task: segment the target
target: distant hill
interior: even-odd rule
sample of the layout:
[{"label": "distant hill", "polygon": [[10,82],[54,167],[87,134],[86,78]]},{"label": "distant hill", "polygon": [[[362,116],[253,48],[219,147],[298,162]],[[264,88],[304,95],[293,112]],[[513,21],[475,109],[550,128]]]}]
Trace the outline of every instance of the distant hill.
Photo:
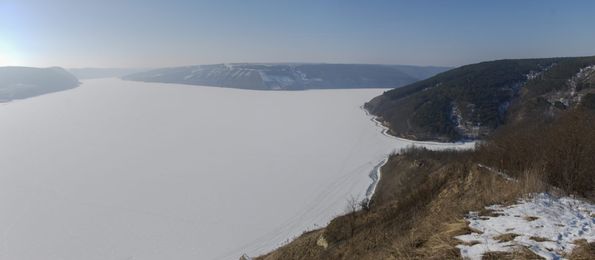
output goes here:
[{"label": "distant hill", "polygon": [[112,78],[113,77],[121,77],[129,74],[141,72],[148,69],[128,68],[72,68],[67,70],[74,75],[79,79],[83,80],[84,79]]},{"label": "distant hill", "polygon": [[396,88],[423,79],[449,69],[441,67],[425,67],[394,65],[348,64],[217,64],[213,65],[201,65],[158,69],[124,76],[123,79],[128,80],[210,86],[260,90],[294,90],[317,89],[354,88]]},{"label": "distant hill", "polygon": [[467,138],[473,139],[485,137],[501,124],[530,120],[545,120],[560,111],[580,105],[585,106],[595,106],[595,57],[579,57],[575,58],[562,58],[499,60],[463,66],[406,86],[388,91],[365,104],[366,109],[379,118],[395,135],[418,140],[457,140]]},{"label": "distant hill", "polygon": [[0,67],[0,102],[4,102],[16,99],[21,99],[35,96],[58,91],[69,89],[76,87],[80,84],[77,78],[65,70],[59,67],[45,68],[15,67]]}]

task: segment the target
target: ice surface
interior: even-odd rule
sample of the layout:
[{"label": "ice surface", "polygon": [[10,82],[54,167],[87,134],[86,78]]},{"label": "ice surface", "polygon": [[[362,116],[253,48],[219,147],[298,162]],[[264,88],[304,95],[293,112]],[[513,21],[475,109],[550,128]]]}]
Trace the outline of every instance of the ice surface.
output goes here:
[{"label": "ice surface", "polygon": [[[494,217],[479,217],[473,211],[467,219],[470,223],[469,227],[482,232],[482,234],[474,233],[455,237],[471,245],[462,245],[457,246],[461,251],[462,256],[471,259],[480,259],[484,253],[489,252],[501,251],[505,252],[513,250],[517,246],[524,246],[535,253],[547,259],[561,259],[565,253],[570,253],[574,246],[573,241],[585,238],[589,242],[595,241],[595,217],[595,205],[568,197],[557,198],[543,192],[530,199],[522,200],[518,204],[506,207],[497,205],[487,207],[500,216]],[[514,240],[506,242],[499,241],[493,238],[508,233],[519,235]]]},{"label": "ice surface", "polygon": [[[379,89],[351,90],[317,90],[294,92],[268,92],[101,79],[84,81],[80,88],[0,105],[0,242],[0,259],[88,260],[102,259],[237,259],[244,253],[254,256],[272,249],[306,230],[325,225],[334,216],[343,213],[347,200],[351,195],[363,198],[371,182],[369,172],[393,150],[408,145],[407,141],[385,136],[360,108],[364,102],[383,92]],[[451,146],[429,143],[424,144],[437,149]]]}]

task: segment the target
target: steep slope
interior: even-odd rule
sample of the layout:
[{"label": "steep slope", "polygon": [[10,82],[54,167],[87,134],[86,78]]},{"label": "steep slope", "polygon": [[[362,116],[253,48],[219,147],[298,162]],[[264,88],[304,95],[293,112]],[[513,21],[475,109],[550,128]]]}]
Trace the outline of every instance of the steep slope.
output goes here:
[{"label": "steep slope", "polygon": [[483,138],[503,123],[546,118],[556,113],[578,105],[584,97],[595,91],[595,56],[574,58],[523,59],[517,60],[501,60],[468,65],[439,74],[431,78],[389,91],[367,103],[365,107],[390,129],[392,134],[408,138],[422,140],[456,140],[466,138]]},{"label": "steep slope", "polygon": [[505,125],[475,150],[461,151],[431,151],[413,148],[391,155],[381,170],[382,175],[371,202],[347,209],[345,215],[335,218],[326,227],[305,233],[290,243],[255,259],[269,260],[284,259],[461,259],[466,256],[474,259],[595,259],[595,203],[595,162],[591,159],[595,151],[595,111],[577,108],[555,115],[552,121],[539,123],[523,122],[523,126]]},{"label": "steep slope", "polygon": [[123,79],[130,80],[151,82],[174,83],[261,90],[292,90],[346,88],[390,88],[399,87],[416,81],[446,70],[446,68],[438,67],[422,67],[389,65],[351,64],[218,64],[214,65],[203,65],[158,69],[124,76]]},{"label": "steep slope", "polygon": [[58,67],[46,68],[14,67],[0,67],[0,102],[4,102],[16,99],[21,99],[49,93],[73,88],[79,85],[78,79],[64,69]]},{"label": "steep slope", "polygon": [[389,91],[367,103],[366,107],[388,126],[393,134],[418,139],[452,139],[468,137],[486,137],[474,150],[436,152],[413,148],[393,153],[382,168],[380,180],[371,201],[356,204],[323,228],[305,233],[290,243],[255,259],[460,259],[465,256],[474,259],[595,259],[595,231],[592,227],[595,220],[595,162],[592,158],[595,151],[595,57],[519,60],[504,60],[468,65],[402,88]]}]

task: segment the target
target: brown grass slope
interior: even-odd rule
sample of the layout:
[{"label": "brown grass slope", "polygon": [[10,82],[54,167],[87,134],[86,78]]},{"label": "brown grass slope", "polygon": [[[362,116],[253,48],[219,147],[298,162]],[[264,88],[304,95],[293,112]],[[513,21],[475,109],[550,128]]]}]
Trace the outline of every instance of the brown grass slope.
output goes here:
[{"label": "brown grass slope", "polygon": [[[454,246],[458,243],[453,236],[471,232],[464,220],[464,215],[471,210],[480,210],[484,205],[511,202],[520,196],[528,187],[520,183],[507,181],[501,177],[478,167],[463,159],[447,163],[445,158],[427,158],[420,161],[417,153],[408,153],[391,157],[390,161],[383,169],[383,178],[370,210],[358,212],[336,218],[324,229],[306,234],[293,242],[259,259],[451,259],[459,257],[459,252]],[[329,247],[324,249],[315,243],[322,236],[329,243]],[[416,185],[403,185],[402,181],[412,181]]]},{"label": "brown grass slope", "polygon": [[[595,165],[595,117],[591,111],[573,110],[553,121],[539,126],[504,129],[473,151],[458,152],[454,151],[435,152],[418,149],[410,149],[391,156],[382,170],[382,177],[369,209],[352,212],[334,219],[326,228],[306,233],[289,244],[258,258],[268,260],[277,259],[460,259],[459,250],[454,247],[460,242],[453,237],[471,232],[463,218],[470,211],[478,211],[487,216],[493,213],[484,210],[485,206],[497,203],[502,204],[510,203],[529,193],[544,191],[578,194],[593,200]],[[510,253],[495,252],[485,255],[483,259],[540,259],[524,247]],[[583,243],[569,257],[573,259],[595,259],[593,244]],[[515,178],[516,182],[512,181],[479,164],[492,166]]]}]

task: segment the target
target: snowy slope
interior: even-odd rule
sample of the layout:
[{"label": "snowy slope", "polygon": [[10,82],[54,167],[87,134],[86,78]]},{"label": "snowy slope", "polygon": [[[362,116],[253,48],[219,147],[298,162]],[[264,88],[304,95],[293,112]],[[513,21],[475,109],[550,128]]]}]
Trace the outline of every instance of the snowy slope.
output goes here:
[{"label": "snowy slope", "polygon": [[[459,236],[457,238],[462,241],[469,243],[457,246],[461,251],[462,256],[471,259],[480,259],[485,252],[509,252],[517,246],[524,246],[535,253],[547,259],[559,259],[571,252],[574,247],[573,242],[580,239],[585,239],[589,242],[595,241],[595,205],[568,197],[557,198],[548,194],[538,194],[532,198],[523,200],[517,204],[507,207],[496,205],[486,208],[494,211],[499,216],[493,217],[479,216],[473,211],[467,219],[470,223],[469,227],[482,232]],[[503,234],[513,234],[518,235],[511,241],[501,242],[495,238]]]}]

